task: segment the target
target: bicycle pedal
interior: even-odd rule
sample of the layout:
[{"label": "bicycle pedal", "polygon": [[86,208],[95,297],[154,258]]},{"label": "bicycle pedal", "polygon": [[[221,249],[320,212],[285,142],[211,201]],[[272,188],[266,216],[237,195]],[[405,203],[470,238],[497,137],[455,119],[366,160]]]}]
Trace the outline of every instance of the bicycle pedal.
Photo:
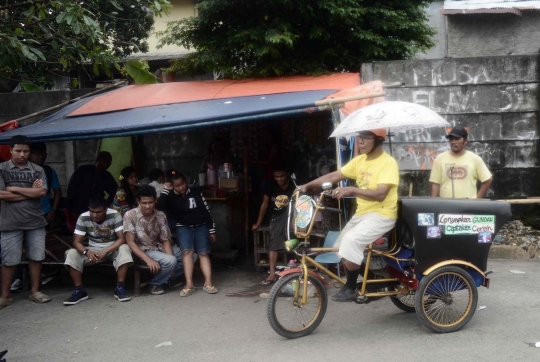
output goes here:
[{"label": "bicycle pedal", "polygon": [[357,296],[353,301],[357,304],[369,304],[367,303],[371,302],[370,298],[369,298],[365,296]]}]

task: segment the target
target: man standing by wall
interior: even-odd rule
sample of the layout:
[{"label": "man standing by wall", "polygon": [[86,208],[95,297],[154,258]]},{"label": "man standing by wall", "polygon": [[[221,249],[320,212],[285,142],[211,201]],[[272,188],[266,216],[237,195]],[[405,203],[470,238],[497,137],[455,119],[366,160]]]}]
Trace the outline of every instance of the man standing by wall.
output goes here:
[{"label": "man standing by wall", "polygon": [[1,202],[0,221],[2,259],[0,309],[12,303],[10,288],[17,265],[21,263],[22,251],[24,242],[29,265],[31,284],[30,300],[40,304],[51,300],[48,296],[38,291],[42,264],[41,262],[45,257],[45,227],[47,223],[41,208],[40,198],[46,195],[48,187],[45,174],[43,168],[28,161],[30,153],[30,140],[24,136],[15,136],[10,139],[11,160],[0,164],[0,198]]},{"label": "man standing by wall", "polygon": [[[430,176],[431,188],[430,197],[461,198],[483,198],[492,182],[492,175],[481,158],[473,153],[465,149],[468,142],[468,132],[464,127],[455,126],[446,137],[450,145],[450,150],[438,155],[434,162]],[[477,191],[477,181],[481,182],[480,188]]]}]

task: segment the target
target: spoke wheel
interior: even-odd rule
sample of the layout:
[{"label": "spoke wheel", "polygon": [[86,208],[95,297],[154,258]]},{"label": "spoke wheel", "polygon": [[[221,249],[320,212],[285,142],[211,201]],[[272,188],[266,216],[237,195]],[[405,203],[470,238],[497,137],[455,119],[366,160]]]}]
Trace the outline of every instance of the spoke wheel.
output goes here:
[{"label": "spoke wheel", "polygon": [[[303,283],[301,273],[294,273],[283,277],[274,285],[270,292],[267,307],[267,317],[272,328],[281,336],[291,339],[301,337],[309,334],[316,329],[324,317],[327,307],[327,292],[325,287],[319,279],[310,275],[308,279],[310,283],[308,287],[308,297],[307,304],[301,305]],[[297,286],[301,288],[296,299],[294,291]]]},{"label": "spoke wheel", "polygon": [[469,322],[475,312],[478,300],[478,294],[475,282],[468,272],[462,268],[455,266],[445,266],[436,270],[421,280],[418,290],[415,295],[415,305],[418,318],[431,330],[438,333],[445,333],[457,331]]},{"label": "spoke wheel", "polygon": [[401,294],[400,295],[392,296],[390,298],[393,304],[400,309],[408,313],[414,313],[415,311],[415,296],[414,291],[409,292],[411,293],[405,295]]}]

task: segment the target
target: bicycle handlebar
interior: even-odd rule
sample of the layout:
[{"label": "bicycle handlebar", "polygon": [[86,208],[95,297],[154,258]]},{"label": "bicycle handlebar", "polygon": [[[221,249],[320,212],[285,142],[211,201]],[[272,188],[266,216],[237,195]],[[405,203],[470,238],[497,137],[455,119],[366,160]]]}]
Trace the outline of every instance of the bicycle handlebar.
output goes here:
[{"label": "bicycle handlebar", "polygon": [[341,215],[342,211],[342,210],[338,208],[326,207],[325,206],[324,211],[334,212],[332,213],[340,213]]}]

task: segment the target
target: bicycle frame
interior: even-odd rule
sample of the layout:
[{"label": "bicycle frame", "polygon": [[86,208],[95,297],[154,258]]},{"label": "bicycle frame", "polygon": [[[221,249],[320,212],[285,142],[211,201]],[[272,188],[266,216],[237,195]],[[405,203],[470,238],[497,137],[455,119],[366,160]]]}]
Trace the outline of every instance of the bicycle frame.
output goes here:
[{"label": "bicycle frame", "polygon": [[[286,274],[296,271],[301,271],[303,280],[301,304],[302,306],[307,304],[308,292],[308,278],[309,274],[308,263],[314,266],[320,271],[322,271],[332,279],[344,285],[346,281],[339,277],[321,264],[317,262],[307,254],[316,253],[337,252],[339,248],[309,248],[309,239],[317,213],[322,211],[326,208],[320,204],[328,194],[327,190],[320,193],[320,203],[313,202],[315,209],[306,231],[304,232],[298,230],[298,226],[296,222],[294,224],[294,233],[299,238],[305,240],[297,246],[301,248],[301,253],[295,250],[292,250],[296,255],[301,257],[299,267],[294,269],[289,270]],[[357,295],[364,298],[372,297],[381,297],[398,295],[403,293],[397,290],[393,291],[365,292],[368,284],[393,283],[398,283],[401,281],[397,278],[375,279],[368,279],[368,273],[373,253],[398,261],[406,261],[406,259],[401,259],[394,256],[400,249],[395,250],[395,244],[389,252],[385,252],[373,249],[373,244],[368,245],[368,254],[366,258],[366,265],[363,277],[362,286]],[[300,292],[299,285],[295,290],[294,299],[298,300]],[[295,191],[295,205],[298,205],[299,191]],[[279,273],[281,275],[286,273]]]}]

